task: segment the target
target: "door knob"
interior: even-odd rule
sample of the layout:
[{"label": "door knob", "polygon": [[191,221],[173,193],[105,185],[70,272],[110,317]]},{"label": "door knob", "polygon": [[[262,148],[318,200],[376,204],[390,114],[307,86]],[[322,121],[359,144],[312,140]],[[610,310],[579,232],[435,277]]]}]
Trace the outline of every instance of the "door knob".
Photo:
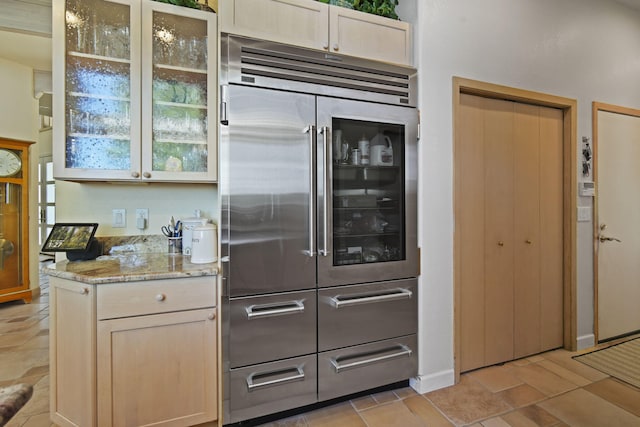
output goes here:
[{"label": "door knob", "polygon": [[525,242],[527,244],[532,244],[532,241],[530,239],[526,239]]},{"label": "door knob", "polygon": [[499,241],[498,244],[498,246],[502,246],[500,247],[504,246],[504,242],[503,241]]}]

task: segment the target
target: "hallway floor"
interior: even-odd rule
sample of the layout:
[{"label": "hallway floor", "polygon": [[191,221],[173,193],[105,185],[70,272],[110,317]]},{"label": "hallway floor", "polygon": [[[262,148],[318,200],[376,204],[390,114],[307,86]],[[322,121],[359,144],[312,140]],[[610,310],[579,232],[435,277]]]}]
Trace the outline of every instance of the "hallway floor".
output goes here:
[{"label": "hallway floor", "polygon": [[[409,388],[378,393],[262,425],[269,427],[317,427],[321,426],[358,427],[401,427],[424,426],[434,427],[453,426],[491,427],[568,426],[576,427],[627,426],[640,427],[640,389],[622,382],[572,359],[578,353],[557,350],[464,374],[459,384],[421,395]],[[11,427],[47,427],[52,425],[49,420],[49,382],[48,367],[49,296],[48,281],[45,276],[41,281],[42,294],[30,304],[11,302],[0,304],[0,387],[24,381],[34,385],[34,396],[6,426]]]}]

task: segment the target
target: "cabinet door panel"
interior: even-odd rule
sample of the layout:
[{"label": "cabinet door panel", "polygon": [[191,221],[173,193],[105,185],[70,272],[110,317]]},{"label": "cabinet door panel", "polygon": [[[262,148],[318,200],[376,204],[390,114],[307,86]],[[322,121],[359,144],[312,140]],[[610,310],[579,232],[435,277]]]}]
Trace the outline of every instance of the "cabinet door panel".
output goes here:
[{"label": "cabinet door panel", "polygon": [[393,63],[410,65],[412,56],[410,24],[370,14],[360,12],[341,7],[330,7],[330,50],[337,53]]},{"label": "cabinet door panel", "polygon": [[315,1],[301,0],[226,0],[220,2],[220,20],[221,32],[268,40],[316,49],[328,49],[328,16],[329,6]]},{"label": "cabinet door panel", "polygon": [[98,322],[97,364],[98,374],[98,425],[121,426],[163,426],[192,425],[212,421],[217,417],[217,390],[216,333],[215,308],[109,320]]}]

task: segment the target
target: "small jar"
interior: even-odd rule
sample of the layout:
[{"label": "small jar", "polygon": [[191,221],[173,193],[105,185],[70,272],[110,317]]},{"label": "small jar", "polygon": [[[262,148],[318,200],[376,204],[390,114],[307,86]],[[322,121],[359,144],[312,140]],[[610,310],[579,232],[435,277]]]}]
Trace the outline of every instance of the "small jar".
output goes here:
[{"label": "small jar", "polygon": [[354,165],[359,165],[361,161],[361,153],[359,149],[355,148],[354,148],[351,153],[351,164]]}]

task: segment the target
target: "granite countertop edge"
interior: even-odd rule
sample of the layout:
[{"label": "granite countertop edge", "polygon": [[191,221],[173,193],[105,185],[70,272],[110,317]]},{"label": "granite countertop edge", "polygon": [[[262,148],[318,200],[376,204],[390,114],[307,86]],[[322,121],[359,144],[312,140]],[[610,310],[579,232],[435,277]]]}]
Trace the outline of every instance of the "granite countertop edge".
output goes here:
[{"label": "granite countertop edge", "polygon": [[120,282],[132,282],[165,279],[177,279],[204,276],[216,276],[218,272],[217,262],[202,264],[194,264],[189,261],[189,257],[165,254],[132,254],[100,257],[94,260],[80,261],[60,261],[43,268],[44,272],[50,276],[96,285]]}]

